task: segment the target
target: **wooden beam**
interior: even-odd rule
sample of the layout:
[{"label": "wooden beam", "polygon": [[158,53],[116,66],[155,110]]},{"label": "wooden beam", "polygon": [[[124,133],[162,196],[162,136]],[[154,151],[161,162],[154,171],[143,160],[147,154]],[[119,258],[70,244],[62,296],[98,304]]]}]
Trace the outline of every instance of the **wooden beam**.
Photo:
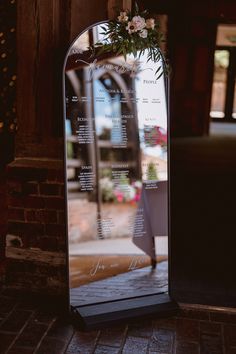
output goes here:
[{"label": "wooden beam", "polygon": [[9,246],[7,247],[6,248],[6,258],[16,259],[18,260],[36,262],[45,263],[51,266],[65,265],[65,253],[61,252],[57,252],[43,251],[39,249],[27,249],[15,247],[11,247]]},{"label": "wooden beam", "polygon": [[123,9],[127,10],[131,10],[132,8],[132,0],[123,0]]},{"label": "wooden beam", "polygon": [[107,6],[108,0],[71,0],[71,40],[73,40],[83,31],[89,26],[95,23],[100,21],[107,20],[108,17],[107,12],[108,8]]},{"label": "wooden beam", "polygon": [[132,4],[132,0],[108,0],[108,15],[109,19],[112,19],[116,17],[117,15],[117,10],[131,10]]}]

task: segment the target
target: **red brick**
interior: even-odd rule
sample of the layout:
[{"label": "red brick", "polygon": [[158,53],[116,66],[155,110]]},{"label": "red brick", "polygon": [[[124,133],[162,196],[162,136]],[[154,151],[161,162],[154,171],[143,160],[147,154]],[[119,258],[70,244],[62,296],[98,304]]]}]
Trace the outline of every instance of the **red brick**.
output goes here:
[{"label": "red brick", "polygon": [[56,338],[59,338],[64,340],[71,339],[73,332],[73,327],[67,323],[64,319],[56,319],[58,320],[54,322],[48,333],[48,336]]},{"label": "red brick", "polygon": [[90,331],[89,333],[76,331],[67,349],[66,354],[73,354],[77,352],[78,352],[78,347],[80,351],[82,353],[92,353],[95,346],[96,341],[100,333],[96,331],[92,332]]},{"label": "red brick", "polygon": [[163,318],[155,319],[153,322],[154,333],[160,329],[168,329],[175,330],[176,328],[176,319],[171,317],[172,318]]},{"label": "red brick", "polygon": [[27,196],[29,197],[25,197],[23,203],[24,207],[28,208],[32,208],[32,209],[36,208],[39,209],[43,209],[45,206],[45,201],[43,197],[37,196]]},{"label": "red brick", "polygon": [[173,352],[174,343],[175,333],[174,331],[160,329],[159,331],[156,331],[155,335],[152,336],[149,345],[149,351],[152,352],[157,353],[168,354]]},{"label": "red brick", "polygon": [[59,239],[58,242],[58,251],[65,252],[67,248],[66,242],[66,238],[64,235],[64,237]]},{"label": "red brick", "polygon": [[[59,338],[57,338],[45,336],[41,343],[39,348],[37,351],[38,354],[53,353],[51,354],[61,353],[65,353],[66,348],[68,344],[68,343],[63,340]],[[78,351],[76,352],[78,353],[82,353],[84,352]],[[84,354],[86,353],[85,351]]]},{"label": "red brick", "polygon": [[63,184],[61,184],[60,189],[60,194],[63,198],[65,195],[65,185]]},{"label": "red brick", "polygon": [[[198,343],[183,341],[178,341],[176,345],[176,354],[199,354],[199,345]],[[203,352],[206,353],[208,352]]]},{"label": "red brick", "polygon": [[60,195],[60,187],[62,187],[58,184],[52,183],[41,183],[40,186],[40,194],[43,195],[56,195],[54,196]]},{"label": "red brick", "polygon": [[33,181],[25,183],[23,185],[22,191],[23,189],[23,194],[26,195],[38,195],[38,183],[36,182],[31,182]]},{"label": "red brick", "polygon": [[44,233],[44,225],[39,223],[32,223],[16,222],[12,222],[10,221],[8,225],[8,232],[15,235],[28,235],[33,237],[39,235],[43,235]]},{"label": "red brick", "polygon": [[7,199],[9,207],[19,207],[32,208],[43,209],[45,205],[45,201],[43,197],[37,196],[29,196],[25,197],[21,196],[14,196],[8,195]]},{"label": "red brick", "polygon": [[211,334],[201,334],[200,341],[200,352],[203,353],[210,353],[219,354],[223,353],[223,351],[222,340],[221,335]]},{"label": "red brick", "polygon": [[64,182],[65,178],[65,175],[63,167],[62,169],[52,169],[48,170],[47,180],[50,181],[55,181]]},{"label": "red brick", "polygon": [[29,222],[42,222],[42,210],[32,209],[34,210],[26,210],[25,215],[26,213],[26,221]]},{"label": "red brick", "polygon": [[66,235],[65,234],[65,227],[64,225],[56,224],[46,224],[45,227],[45,234],[49,236],[54,236],[58,237]]},{"label": "red brick", "polygon": [[234,324],[236,324],[236,315],[235,313],[225,312],[217,311],[214,311],[210,312],[210,319],[211,321],[220,322],[226,322]]},{"label": "red brick", "polygon": [[199,340],[200,331],[199,328],[199,322],[195,320],[187,319],[177,319],[177,325],[176,329],[177,333],[177,338],[180,339],[184,339],[188,340],[197,341]]},{"label": "red brick", "polygon": [[57,238],[55,237],[50,237],[44,236],[40,238],[40,248],[44,251],[59,251],[59,243]]},{"label": "red brick", "polygon": [[200,331],[201,333],[210,334],[220,334],[222,330],[221,324],[207,321],[203,321],[201,322],[200,323]]},{"label": "red brick", "polygon": [[12,180],[7,183],[7,190],[9,194],[14,195],[18,195],[22,194],[22,183],[20,181]]},{"label": "red brick", "polygon": [[[101,345],[97,345],[96,347],[96,351],[95,349],[94,354],[119,354],[120,352],[119,348],[117,348],[109,346]],[[135,353],[137,352],[133,352],[131,353]],[[126,353],[128,354],[128,352]]]},{"label": "red brick", "polygon": [[231,347],[231,346],[236,348],[236,325],[228,325],[230,324],[224,326],[225,343],[227,347]]},{"label": "red brick", "polygon": [[[15,306],[15,301],[16,301],[14,297],[9,296],[1,294],[0,297],[0,312],[1,316],[5,317],[5,315],[6,315],[12,311]],[[1,340],[0,342],[1,344]]]},{"label": "red brick", "polygon": [[8,211],[8,220],[13,220],[24,221],[25,218],[24,213],[24,209],[20,208],[9,208]]},{"label": "red brick", "polygon": [[98,344],[100,345],[104,345],[116,347],[120,347],[125,337],[126,331],[126,327],[124,326],[116,326],[116,327],[104,329],[99,338]]},{"label": "red brick", "polygon": [[18,288],[24,289],[25,292],[35,290],[41,289],[42,293],[47,286],[47,276],[45,275],[36,274],[33,272],[26,273],[28,272],[26,272],[10,273],[10,271],[8,275],[7,273],[7,284],[12,287],[15,288],[17,283]]},{"label": "red brick", "polygon": [[30,347],[24,347],[22,348],[21,346],[17,346],[14,344],[7,353],[10,354],[32,354],[34,353],[34,349]]},{"label": "red brick", "polygon": [[[6,194],[7,190],[5,180],[3,175],[2,174],[1,176],[2,172],[1,170],[0,179],[1,192],[0,195],[0,261],[4,259],[5,257],[5,237],[7,229],[6,227],[7,219],[7,198]],[[1,282],[1,273],[2,271],[0,269],[0,284]],[[0,265],[1,267],[1,262]]]},{"label": "red brick", "polygon": [[4,333],[0,333],[0,337],[1,349],[2,353],[6,353],[7,351],[7,350],[13,341],[15,339],[16,335],[15,333],[8,333],[2,332]]},{"label": "red brick", "polygon": [[60,197],[56,197],[52,196],[53,197],[44,197],[45,204],[45,208],[48,209],[60,210],[64,210],[65,208],[65,202],[64,198]]},{"label": "red brick", "polygon": [[58,211],[58,224],[65,224],[65,212],[63,211]]},{"label": "red brick", "polygon": [[22,236],[24,240],[23,243],[26,246],[24,247],[30,248],[34,248],[41,249],[41,238],[43,235],[43,234],[41,235],[37,234],[39,235],[35,235],[31,234],[33,235],[26,235]]},{"label": "red brick", "polygon": [[57,221],[57,212],[53,210],[26,210],[26,220],[29,221],[33,222],[50,223],[56,223]]},{"label": "red brick", "polygon": [[37,181],[41,181],[46,180],[48,174],[48,170],[44,168],[40,168],[24,166],[19,166],[21,165],[15,166],[9,165],[7,171],[8,179],[12,179],[11,178],[23,181],[30,181],[34,180]]},{"label": "red brick", "polygon": [[[0,235],[0,285],[1,283],[1,275],[5,276],[4,275],[5,271],[5,266],[4,262],[5,258],[5,236]],[[5,231],[4,234],[6,233]]]},{"label": "red brick", "polygon": [[18,197],[10,195],[8,195],[7,198],[7,202],[8,206],[13,207],[23,207],[24,205],[24,199],[23,197],[19,197],[18,195]]},{"label": "red brick", "polygon": [[[5,245],[5,238],[7,231],[7,225],[5,224],[0,224],[0,253],[2,251],[4,251]],[[1,248],[2,245],[3,248]]]},{"label": "red brick", "polygon": [[46,332],[48,327],[46,324],[40,324],[33,320],[31,320],[24,329],[23,331],[17,339],[12,349],[17,348],[17,346],[22,347],[20,346],[35,348],[43,336]]},{"label": "red brick", "polygon": [[[20,238],[23,244],[22,248],[23,247],[24,248],[28,248],[30,247],[29,240],[29,236],[24,234],[24,235],[22,234],[18,236],[20,237]],[[19,240],[17,241],[12,241],[14,242],[19,242],[17,243],[21,242]]]},{"label": "red brick", "polygon": [[7,203],[7,199],[6,195],[1,195],[0,193],[0,212],[4,211],[6,208]]},{"label": "red brick", "polygon": [[203,310],[191,308],[189,308],[184,307],[179,310],[179,314],[178,317],[188,318],[202,320],[209,320],[209,312]]},{"label": "red brick", "polygon": [[150,326],[150,320],[143,320],[142,323],[137,323],[137,321],[131,321],[129,325],[128,336],[135,337],[137,334],[138,333],[140,337],[151,337],[153,332],[153,328],[151,324]]},{"label": "red brick", "polygon": [[123,353],[126,354],[131,353],[147,354],[148,343],[148,339],[144,338],[134,337],[127,337],[125,343],[122,354]]},{"label": "red brick", "polygon": [[45,210],[44,213],[44,222],[47,223],[57,223],[57,212],[53,210]]},{"label": "red brick", "polygon": [[32,312],[23,310],[19,310],[15,309],[3,324],[1,327],[2,332],[3,331],[14,332],[18,332],[25,324],[29,318],[32,314]]}]

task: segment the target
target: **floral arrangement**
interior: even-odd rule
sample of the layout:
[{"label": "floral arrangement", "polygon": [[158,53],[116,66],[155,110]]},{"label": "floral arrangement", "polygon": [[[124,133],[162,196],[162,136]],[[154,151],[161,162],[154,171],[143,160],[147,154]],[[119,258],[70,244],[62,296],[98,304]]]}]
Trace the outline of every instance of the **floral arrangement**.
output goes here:
[{"label": "floral arrangement", "polygon": [[140,199],[142,186],[142,182],[138,181],[133,182],[131,183],[127,181],[127,182],[128,183],[124,184],[115,185],[113,181],[108,177],[104,177],[100,179],[100,186],[102,194],[102,198],[103,202],[112,202],[121,203],[128,202],[135,203],[139,201]]},{"label": "floral arrangement", "polygon": [[147,61],[159,62],[161,59],[163,63],[163,71],[161,72],[162,66],[158,67],[155,74],[157,80],[163,73],[168,74],[168,66],[160,49],[160,43],[164,41],[164,36],[161,32],[158,24],[154,18],[149,17],[147,10],[140,12],[136,3],[134,13],[130,11],[121,11],[118,17],[114,20],[109,21],[106,26],[101,26],[102,30],[101,34],[104,35],[103,42],[98,42],[90,48],[94,51],[98,50],[97,55],[112,51],[118,55],[122,54],[126,60],[127,54],[133,54],[135,58],[141,57],[145,50],[148,50],[148,56]]},{"label": "floral arrangement", "polygon": [[154,147],[157,145],[159,145],[163,147],[167,145],[167,132],[164,128],[157,126],[144,126],[144,141],[146,146],[149,147]]}]

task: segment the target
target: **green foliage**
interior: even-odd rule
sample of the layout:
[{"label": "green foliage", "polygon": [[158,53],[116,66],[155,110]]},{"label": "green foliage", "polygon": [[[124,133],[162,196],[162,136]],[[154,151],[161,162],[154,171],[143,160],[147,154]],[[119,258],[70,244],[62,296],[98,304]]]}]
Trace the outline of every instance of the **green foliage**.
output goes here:
[{"label": "green foliage", "polygon": [[[125,17],[120,21],[118,16],[117,19],[109,21],[106,26],[101,26],[102,31],[101,34],[104,35],[103,42],[98,42],[93,46],[89,47],[92,51],[92,55],[96,55],[98,56],[104,53],[113,52],[117,55],[123,55],[126,61],[127,54],[133,54],[135,58],[140,58],[146,49],[148,52],[148,56],[147,61],[157,62],[162,61],[163,67],[161,64],[156,71],[156,79],[160,78],[164,74],[169,74],[169,68],[163,55],[160,49],[160,44],[165,41],[163,35],[160,30],[159,24],[148,16],[148,12],[146,10],[140,13],[137,4],[135,4],[134,13],[130,12],[123,12]],[[145,20],[146,24],[144,28],[140,29],[129,30],[129,26],[132,25],[134,16],[138,16]],[[147,24],[147,20],[153,20],[153,25],[151,26]]]},{"label": "green foliage", "polygon": [[147,174],[147,179],[150,180],[158,180],[158,176],[156,167],[154,163],[150,162],[148,165]]},{"label": "green foliage", "polygon": [[221,68],[227,68],[229,65],[229,52],[226,50],[216,50],[215,53],[215,66]]},{"label": "green foliage", "polygon": [[73,155],[73,144],[71,142],[67,142],[67,158],[71,158],[71,160],[74,156]]}]

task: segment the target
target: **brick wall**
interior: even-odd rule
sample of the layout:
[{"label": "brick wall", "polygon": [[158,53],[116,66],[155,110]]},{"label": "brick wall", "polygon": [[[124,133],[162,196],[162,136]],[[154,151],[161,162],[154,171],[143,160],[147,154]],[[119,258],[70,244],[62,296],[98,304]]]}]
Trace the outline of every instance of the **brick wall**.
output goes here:
[{"label": "brick wall", "polygon": [[5,256],[5,241],[7,225],[7,210],[6,189],[6,179],[5,172],[3,169],[0,174],[0,216],[1,214],[0,221],[0,284],[1,286],[4,281],[4,276]]},{"label": "brick wall", "polygon": [[58,160],[40,159],[19,159],[8,165],[7,176],[8,220],[8,228],[6,238],[6,287],[22,289],[48,294],[52,293],[61,295],[66,289],[66,252],[65,212],[63,162]]}]

